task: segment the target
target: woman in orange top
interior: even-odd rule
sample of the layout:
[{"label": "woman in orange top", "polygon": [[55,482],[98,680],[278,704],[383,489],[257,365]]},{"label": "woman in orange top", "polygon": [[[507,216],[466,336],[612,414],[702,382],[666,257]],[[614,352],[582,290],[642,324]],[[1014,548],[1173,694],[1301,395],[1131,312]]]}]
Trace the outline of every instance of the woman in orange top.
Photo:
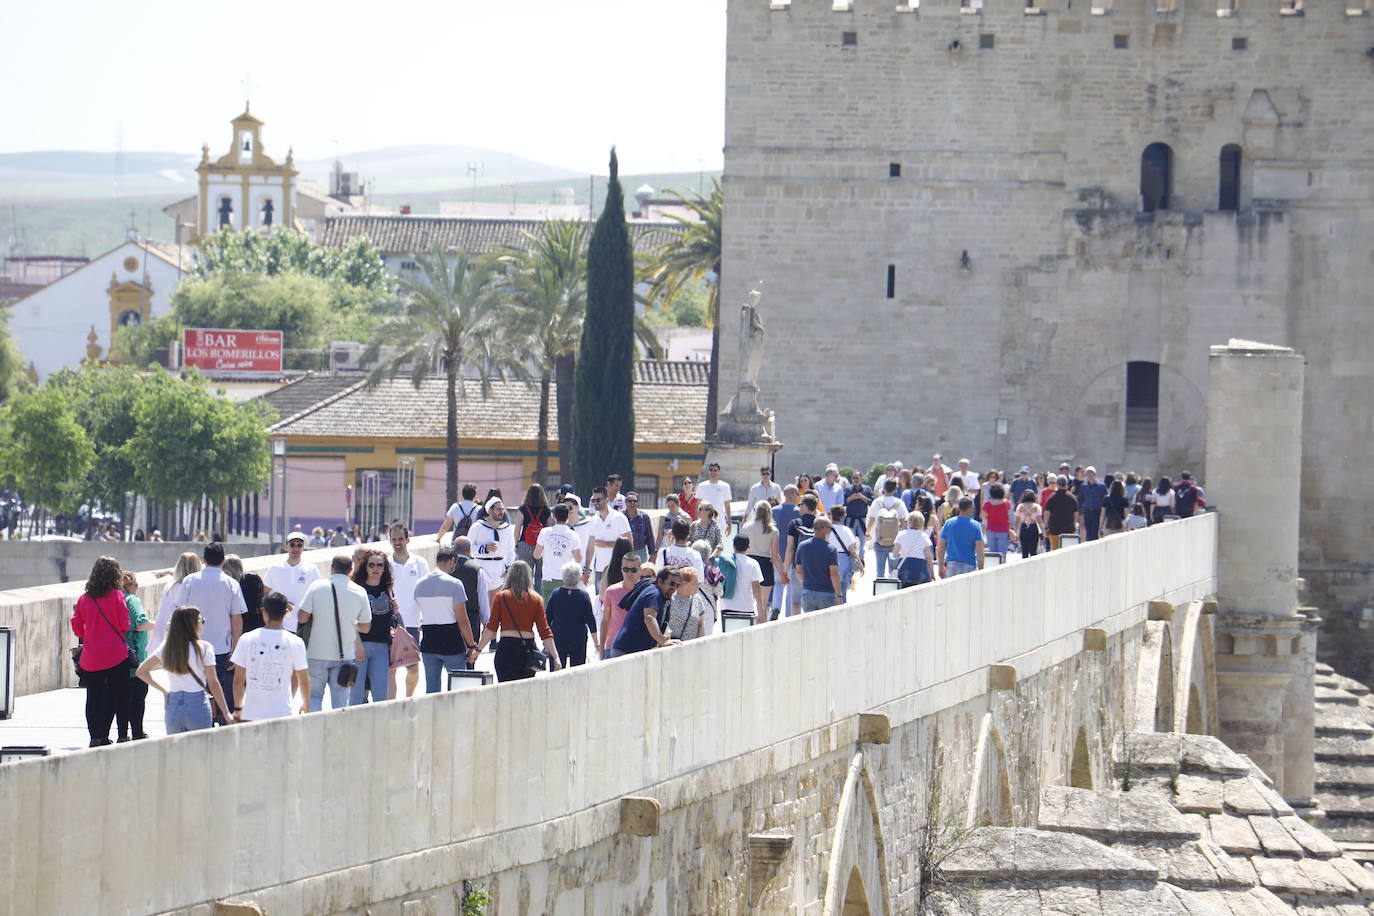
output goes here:
[{"label": "woman in orange top", "polygon": [[536,672],[529,668],[526,661],[526,643],[535,640],[537,632],[549,657],[550,671],[559,671],[561,663],[550,627],[546,618],[543,600],[533,589],[531,568],[524,561],[516,560],[506,574],[506,588],[498,592],[491,601],[490,617],[477,646],[469,650],[468,661],[472,664],[489,643],[500,634],[495,655],[495,671],[499,682],[533,678]]}]

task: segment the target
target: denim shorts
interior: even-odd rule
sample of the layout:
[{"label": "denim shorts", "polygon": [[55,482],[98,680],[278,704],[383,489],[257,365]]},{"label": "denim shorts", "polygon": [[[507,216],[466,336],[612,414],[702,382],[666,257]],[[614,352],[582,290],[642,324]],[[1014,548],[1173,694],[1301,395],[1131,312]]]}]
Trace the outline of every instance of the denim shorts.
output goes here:
[{"label": "denim shorts", "polygon": [[166,734],[170,735],[195,730],[212,728],[212,716],[208,697],[204,691],[176,691],[169,693],[166,700],[164,716]]}]

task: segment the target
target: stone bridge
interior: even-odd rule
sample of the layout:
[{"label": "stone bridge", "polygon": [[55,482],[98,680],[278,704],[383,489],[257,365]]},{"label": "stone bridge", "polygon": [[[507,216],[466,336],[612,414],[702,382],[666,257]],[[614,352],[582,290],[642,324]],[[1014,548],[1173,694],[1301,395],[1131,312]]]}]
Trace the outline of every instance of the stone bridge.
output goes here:
[{"label": "stone bridge", "polygon": [[[922,849],[948,828],[979,825],[985,863],[1000,858],[1015,872],[1018,854],[1089,810],[1088,828],[1120,835],[1152,804],[1143,856],[1181,855],[1270,909],[1188,909],[1189,913],[1292,912],[1268,890],[1279,885],[1300,901],[1299,877],[1337,889],[1328,860],[1363,872],[1292,814],[1311,804],[1314,620],[1295,611],[1296,508],[1280,496],[1159,526],[813,614],[513,684],[424,696],[0,766],[0,914],[73,913],[459,914],[472,889],[485,889],[497,914],[797,913],[848,916],[913,913],[934,870]],[[1286,454],[1283,428],[1229,405],[1273,401],[1301,412],[1301,358],[1243,347],[1214,355],[1209,453],[1213,493],[1243,484],[1223,469]],[[0,622],[30,627],[24,651],[51,657],[25,677],[32,690],[63,676],[58,657],[68,602],[42,589],[0,600]],[[1170,797],[1185,790],[1198,802],[1187,816],[1120,793],[1122,765]],[[1262,843],[1302,864],[1232,866],[1227,853]],[[1124,894],[1166,869],[1106,850],[1129,878]],[[1221,734],[1254,763],[1216,747],[1185,743],[1159,732]],[[1087,862],[1096,843],[1079,836],[1068,853]],[[1374,895],[1350,876],[1340,893]],[[1257,765],[1272,777],[1279,794],[1261,785]]]},{"label": "stone bridge", "polygon": [[942,822],[1034,826],[1041,785],[1100,786],[1110,781],[1111,740],[1123,730],[1215,730],[1217,710],[1211,655],[1217,516],[1207,515],[775,624],[514,684],[421,697],[6,765],[0,772],[0,913],[195,913],[220,900],[249,900],[267,913],[457,913],[465,881],[489,888],[499,913],[744,912],[900,913],[913,911],[919,879],[916,845],[938,792]]}]

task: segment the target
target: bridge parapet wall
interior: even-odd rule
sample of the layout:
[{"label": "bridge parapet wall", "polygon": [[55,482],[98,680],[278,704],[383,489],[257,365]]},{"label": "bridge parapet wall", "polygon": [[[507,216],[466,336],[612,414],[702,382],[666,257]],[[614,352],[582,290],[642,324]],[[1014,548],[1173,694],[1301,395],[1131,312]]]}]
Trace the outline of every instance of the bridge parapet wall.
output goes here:
[{"label": "bridge parapet wall", "polygon": [[[497,876],[532,911],[619,911],[632,903],[673,912],[742,911],[748,889],[740,868],[746,835],[788,815],[808,833],[797,840],[809,857],[790,900],[820,900],[833,810],[859,740],[858,713],[881,710],[894,722],[893,744],[878,756],[885,775],[924,767],[918,731],[946,728],[945,744],[972,752],[1045,758],[1027,765],[1055,780],[1068,776],[1047,758],[1066,756],[1027,726],[1019,739],[995,733],[999,713],[1018,693],[991,666],[1013,665],[1016,683],[1053,682],[1061,701],[1107,709],[1104,731],[1129,717],[1121,670],[1103,684],[1116,695],[1105,697],[1075,681],[1074,658],[1111,641],[1110,668],[1129,664],[1153,600],[1188,602],[1215,590],[1216,517],[1204,515],[959,578],[745,631],[513,684],[396,701],[7,765],[0,775],[0,897],[15,912],[164,912],[231,897],[252,897],[270,912],[344,913],[378,902],[440,895],[426,912],[450,912],[462,878]],[[1030,818],[1025,795],[1039,787],[999,780],[1000,765],[984,765],[973,814],[995,807],[997,820]],[[618,804],[626,795],[658,797],[677,839],[623,837]],[[896,782],[867,791],[855,822],[911,817],[912,800]],[[724,824],[733,840],[717,848],[683,842],[705,822]],[[893,872],[886,889],[868,883],[871,899],[886,900],[913,877],[908,866]],[[748,817],[734,805],[741,793],[762,785],[774,787]],[[150,799],[202,798],[212,786],[215,806],[181,804],[179,815]],[[149,837],[155,848],[129,857],[129,837]],[[953,780],[970,781],[955,755],[946,759]],[[586,871],[559,870],[580,855]],[[673,842],[675,855],[647,845]]]}]

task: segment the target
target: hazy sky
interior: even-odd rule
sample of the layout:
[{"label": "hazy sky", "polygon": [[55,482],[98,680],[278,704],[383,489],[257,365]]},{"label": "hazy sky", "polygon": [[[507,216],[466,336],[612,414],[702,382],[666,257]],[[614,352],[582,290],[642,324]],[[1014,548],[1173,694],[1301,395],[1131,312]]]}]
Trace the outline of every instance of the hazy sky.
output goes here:
[{"label": "hazy sky", "polygon": [[725,0],[469,0],[305,3],[300,0],[248,0],[219,4],[142,0],[131,5],[92,0],[52,0],[46,3],[8,3],[1,19],[10,38],[0,59],[0,85],[8,86],[0,151],[64,149],[113,150],[121,128],[124,150],[197,151],[204,140],[217,152],[227,141],[229,120],[243,108],[245,79],[251,80],[252,110],[267,122],[263,139],[268,152],[281,157],[290,144],[302,160],[357,150],[408,144],[466,144],[485,147],[583,171],[604,172],[608,146],[618,144],[623,169],[633,173],[720,168],[723,130]]}]

